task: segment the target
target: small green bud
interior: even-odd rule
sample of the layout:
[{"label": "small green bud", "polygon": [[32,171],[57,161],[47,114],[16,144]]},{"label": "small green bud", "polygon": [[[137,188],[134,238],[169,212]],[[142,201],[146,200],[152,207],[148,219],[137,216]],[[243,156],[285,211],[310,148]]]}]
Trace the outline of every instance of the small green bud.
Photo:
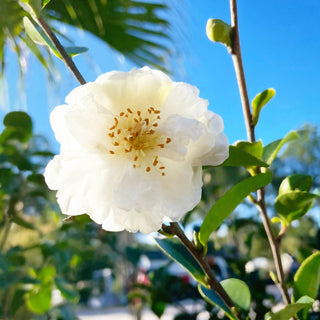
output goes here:
[{"label": "small green bud", "polygon": [[207,22],[206,29],[206,33],[209,39],[214,42],[219,42],[229,47],[231,46],[231,26],[223,21],[219,19],[209,19]]},{"label": "small green bud", "polygon": [[199,234],[195,229],[193,232],[193,240],[196,250],[202,254],[202,255],[206,255],[207,251],[207,246],[202,245],[202,243],[201,243],[199,238]]}]

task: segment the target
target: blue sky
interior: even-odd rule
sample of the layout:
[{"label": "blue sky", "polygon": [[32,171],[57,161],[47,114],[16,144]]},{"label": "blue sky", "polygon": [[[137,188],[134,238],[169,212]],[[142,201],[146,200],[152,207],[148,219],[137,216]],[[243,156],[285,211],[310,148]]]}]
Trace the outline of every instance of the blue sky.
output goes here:
[{"label": "blue sky", "polygon": [[[320,67],[319,53],[320,49],[320,0],[295,1],[291,0],[246,1],[242,0],[238,4],[241,44],[250,100],[258,93],[269,87],[274,88],[277,93],[274,99],[263,109],[260,122],[257,127],[257,139],[261,138],[265,144],[282,137],[290,130],[300,128],[305,122],[320,125],[320,81],[319,77]],[[231,58],[224,46],[210,42],[205,35],[205,26],[208,18],[219,18],[229,22],[229,0],[207,0],[191,1],[185,0],[185,5],[180,17],[184,27],[184,38],[179,40],[178,46],[181,50],[180,60],[185,68],[174,75],[174,80],[188,82],[200,88],[200,96],[210,101],[210,109],[222,116],[225,123],[225,130],[231,144],[237,140],[246,139],[245,129],[239,95]],[[10,62],[15,60],[9,55],[8,72],[9,103],[11,110],[22,108],[26,108],[33,118],[36,132],[47,135],[56,152],[59,146],[55,143],[49,124],[49,113],[55,105],[62,104],[66,95],[78,84],[59,61],[57,62],[61,75],[61,81],[56,85],[60,88],[54,92],[47,90],[45,83],[45,75],[39,64],[31,58],[28,62],[28,71],[26,77],[26,88],[27,96],[25,104],[16,89],[17,66]],[[77,45],[90,47],[89,54],[74,59],[87,81],[92,81],[101,73],[113,70],[130,70],[134,65],[113,52],[104,44],[90,35],[82,34],[69,30]]]}]

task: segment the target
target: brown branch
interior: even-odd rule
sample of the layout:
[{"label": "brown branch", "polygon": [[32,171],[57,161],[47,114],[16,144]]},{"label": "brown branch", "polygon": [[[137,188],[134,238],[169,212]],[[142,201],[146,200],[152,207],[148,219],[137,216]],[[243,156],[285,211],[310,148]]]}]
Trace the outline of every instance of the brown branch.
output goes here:
[{"label": "brown branch", "polygon": [[65,50],[56,36],[49,26],[42,17],[39,17],[38,20],[42,28],[54,45],[58,51],[61,55],[63,61],[79,82],[82,85],[86,83],[85,79],[83,77],[71,58]]},{"label": "brown branch", "polygon": [[241,318],[239,314],[237,313],[236,308],[233,302],[218,280],[216,278],[212,271],[210,266],[205,256],[200,252],[196,248],[192,242],[188,239],[183,231],[177,222],[172,222],[174,223],[170,223],[170,226],[164,225],[162,227],[163,230],[178,237],[182,243],[199,264],[206,275],[208,283],[211,289],[213,289],[230,309],[236,317],[240,320]]},{"label": "brown branch", "polygon": [[[231,37],[232,37],[230,52],[232,56],[239,88],[246,128],[248,139],[251,142],[255,142],[255,134],[254,127],[252,123],[252,117],[248,95],[242,59],[238,24],[237,9],[237,4],[236,0],[230,0],[231,21],[232,33]],[[280,255],[280,250],[279,246],[280,242],[276,238],[272,230],[270,221],[268,217],[265,202],[264,188],[257,190],[257,198],[256,205],[261,215],[264,227],[271,249],[279,282],[279,288],[286,305],[290,304],[290,298],[286,286],[283,268]]]},{"label": "brown branch", "polygon": [[248,140],[251,141],[255,141],[254,127],[252,124],[252,117],[250,109],[250,105],[248,95],[242,59],[240,41],[238,24],[237,11],[237,5],[236,0],[230,0],[231,20],[232,33],[231,34],[231,48],[230,52],[232,56],[238,84],[242,105],[245,122]]}]

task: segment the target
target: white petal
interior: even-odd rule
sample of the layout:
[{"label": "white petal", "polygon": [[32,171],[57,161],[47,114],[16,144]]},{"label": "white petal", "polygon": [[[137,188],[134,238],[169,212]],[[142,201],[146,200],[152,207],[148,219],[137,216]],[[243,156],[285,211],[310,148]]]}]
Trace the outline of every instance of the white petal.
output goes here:
[{"label": "white petal", "polygon": [[195,87],[185,83],[174,83],[173,87],[169,94],[167,98],[162,105],[161,112],[168,115],[173,114],[177,114],[187,118],[196,119],[200,117],[207,111],[208,101],[199,97],[199,90]]},{"label": "white petal", "polygon": [[169,158],[177,160],[183,160],[185,155],[187,152],[187,147],[191,139],[195,141],[199,139],[203,132],[203,124],[195,119],[190,119],[182,117],[178,115],[171,115],[164,122],[159,129],[165,135],[171,138],[171,142],[167,145],[163,149],[158,152],[160,156]]},{"label": "white petal", "polygon": [[116,114],[124,110],[128,107],[141,110],[142,108],[157,107],[161,106],[164,101],[171,90],[172,86],[172,81],[163,73],[159,71],[156,72],[148,68],[142,68],[144,69],[134,70],[128,73],[122,72],[116,72],[108,73],[98,78],[96,82],[87,85],[87,89],[93,94],[95,100],[109,110]]},{"label": "white petal", "polygon": [[224,127],[222,118],[218,115],[208,110],[205,115],[201,119],[203,122],[204,133],[199,140],[191,142],[189,146],[188,158],[192,161],[193,165],[197,165],[201,166],[206,165],[218,165],[228,158],[229,154],[229,147],[228,140],[225,134],[222,133]]}]

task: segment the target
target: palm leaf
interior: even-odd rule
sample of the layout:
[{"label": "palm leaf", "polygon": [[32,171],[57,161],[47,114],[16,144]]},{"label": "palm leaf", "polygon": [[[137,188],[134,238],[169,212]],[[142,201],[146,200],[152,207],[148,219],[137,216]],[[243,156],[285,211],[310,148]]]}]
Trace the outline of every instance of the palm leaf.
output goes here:
[{"label": "palm leaf", "polygon": [[[170,8],[159,1],[157,2],[143,2],[131,0],[51,0],[44,9],[43,13],[47,21],[57,21],[86,30],[102,40],[114,49],[123,54],[139,66],[147,64],[166,71],[166,63],[170,54],[169,22],[163,18],[164,14]],[[1,0],[0,21],[0,75],[4,75],[5,65],[5,55],[8,47],[15,51],[19,63],[25,53],[26,47],[37,58],[46,70],[53,68],[52,61],[49,57],[49,52],[45,48],[39,49],[28,37],[23,30],[22,18],[29,15],[20,6],[17,0]],[[64,35],[60,34],[61,37],[66,38]]]},{"label": "palm leaf", "polygon": [[95,35],[105,42],[111,47],[124,55],[133,61],[136,65],[143,65],[148,64],[165,70],[165,58],[170,52],[167,39],[169,40],[168,34],[169,22],[160,17],[160,11],[165,12],[169,8],[161,3],[149,3],[132,0],[89,0],[85,1],[73,0],[53,0],[44,8],[50,18],[85,30]]}]

